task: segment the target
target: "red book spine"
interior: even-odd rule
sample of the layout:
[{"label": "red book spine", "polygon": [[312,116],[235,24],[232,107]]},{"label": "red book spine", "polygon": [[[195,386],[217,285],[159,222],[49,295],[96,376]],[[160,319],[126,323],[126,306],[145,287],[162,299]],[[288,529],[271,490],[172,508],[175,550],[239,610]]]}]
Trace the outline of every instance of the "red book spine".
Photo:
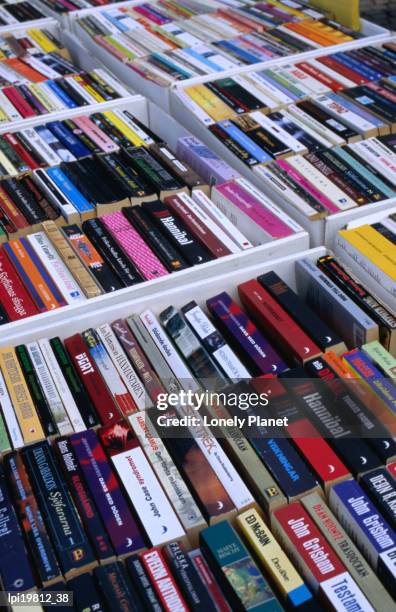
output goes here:
[{"label": "red book spine", "polygon": [[13,134],[8,132],[3,135],[3,137],[10,145],[16,152],[23,161],[32,169],[36,169],[40,167],[40,166],[33,158],[24,147]]},{"label": "red book spine", "polygon": [[344,89],[344,86],[340,83],[333,79],[328,75],[318,69],[307,62],[300,62],[295,65],[308,74],[312,76],[317,80],[323,84],[329,87],[334,92]]},{"label": "red book spine", "polygon": [[1,186],[0,188],[0,208],[4,213],[11,221],[17,230],[25,229],[25,228],[29,227],[29,223],[22,213],[16,206]]},{"label": "red book spine", "polygon": [[323,485],[326,486],[338,479],[351,477],[351,474],[336,454],[308,419],[302,419],[290,424],[286,428],[298,449],[310,466],[320,479]]},{"label": "red book spine", "polygon": [[109,425],[117,422],[120,417],[117,407],[107,387],[95,365],[89,353],[89,351],[83,339],[80,334],[76,334],[66,339],[64,343],[76,370],[94,406],[102,425]]},{"label": "red book spine", "polygon": [[11,263],[1,248],[0,251],[0,301],[6,311],[8,316],[11,321],[19,320],[27,317],[35,315],[39,312],[32,299],[19,278]]},{"label": "red book spine", "polygon": [[218,258],[230,254],[231,252],[215,235],[212,231],[207,228],[204,224],[184,203],[181,198],[177,196],[169,196],[164,199],[164,203],[171,209],[174,214],[178,216],[193,235],[214,257]]},{"label": "red book spine", "polygon": [[152,549],[140,554],[140,558],[147,572],[155,590],[166,612],[173,612],[176,610],[179,612],[188,612],[189,609],[183,598],[181,593],[166,563],[162,552],[158,549]]},{"label": "red book spine", "polygon": [[293,548],[301,560],[306,570],[303,574],[310,574],[313,588],[318,591],[321,584],[346,572],[345,568],[325,538],[321,533],[307,513],[300,502],[296,502],[274,511],[274,516],[280,527],[283,533],[283,541],[287,541]]},{"label": "red book spine", "polygon": [[7,97],[17,110],[21,114],[23,118],[33,117],[37,115],[33,108],[29,105],[25,99],[21,94],[16,88],[12,86],[2,88],[2,91]]},{"label": "red book spine", "polygon": [[335,71],[339,73],[353,82],[359,85],[367,83],[369,79],[366,79],[360,74],[348,68],[334,59],[329,56],[315,58],[315,59]]},{"label": "red book spine", "polygon": [[242,302],[247,309],[261,325],[267,336],[287,354],[292,354],[298,363],[302,363],[321,354],[321,350],[297,324],[280,306],[264,288],[260,285],[258,281],[253,279],[238,286],[238,290],[239,296]]}]

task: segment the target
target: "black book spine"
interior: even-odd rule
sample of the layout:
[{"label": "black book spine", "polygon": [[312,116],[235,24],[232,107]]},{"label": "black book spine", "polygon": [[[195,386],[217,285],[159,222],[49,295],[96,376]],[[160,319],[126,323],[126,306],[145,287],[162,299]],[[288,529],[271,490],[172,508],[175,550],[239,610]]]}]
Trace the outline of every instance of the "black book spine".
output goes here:
[{"label": "black book spine", "polygon": [[47,401],[44,395],[26,347],[23,345],[18,345],[15,350],[18,360],[31,396],[44,431],[47,437],[55,435],[59,432]]},{"label": "black book spine", "polygon": [[152,220],[145,210],[141,207],[136,206],[132,207],[126,207],[121,210],[128,220],[143,237],[165,266],[170,271],[178,271],[189,267],[189,264],[185,261],[181,255]]},{"label": "black book spine", "polygon": [[87,428],[97,426],[99,422],[95,409],[77,374],[69,357],[60,339],[56,337],[50,340],[50,344],[55,356],[64,376]]},{"label": "black book spine", "polygon": [[99,218],[87,220],[82,225],[82,229],[103,257],[111,267],[122,283],[126,286],[131,286],[143,281],[143,278],[127,257],[123,254],[122,250],[103,224]]}]

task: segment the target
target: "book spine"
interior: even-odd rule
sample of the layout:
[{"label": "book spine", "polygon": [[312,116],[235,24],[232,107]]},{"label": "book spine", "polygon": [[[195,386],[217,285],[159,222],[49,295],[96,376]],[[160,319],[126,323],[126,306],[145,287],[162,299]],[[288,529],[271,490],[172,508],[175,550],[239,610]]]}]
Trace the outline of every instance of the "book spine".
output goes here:
[{"label": "book spine", "polygon": [[351,480],[335,485],[331,490],[329,498],[330,506],[345,529],[359,548],[364,551],[365,556],[389,592],[394,596],[395,576],[394,558],[396,550],[396,534],[378,511],[376,507],[370,500],[356,481]]},{"label": "book spine", "polygon": [[[162,488],[160,483],[129,425],[121,422],[114,426],[110,426],[99,430],[99,436],[129,499],[145,531],[152,546],[162,545],[175,540],[184,540],[186,535],[178,518]],[[121,428],[125,436],[122,450],[114,448],[112,439],[119,434]]]},{"label": "book spine", "polygon": [[103,344],[108,352],[133,401],[134,405],[129,407],[129,412],[122,412],[127,416],[138,410],[143,410],[150,405],[146,393],[144,386],[135,370],[126,355],[110,325],[105,324],[97,328],[97,333]]},{"label": "book spine", "polygon": [[178,612],[188,612],[189,609],[183,597],[177,584],[166,563],[162,552],[158,549],[153,548],[139,555],[141,560],[160,601],[162,606],[166,612],[172,612],[176,605]]},{"label": "book spine", "polygon": [[339,598],[340,588],[345,587],[349,590],[348,597],[351,601],[358,601],[361,610],[372,609],[366,598],[325,539],[305,510],[301,503],[298,502],[287,507],[276,511],[274,516],[273,527],[281,542],[316,594],[320,590],[324,595],[327,603],[336,607],[339,605]]},{"label": "book spine", "polygon": [[136,410],[136,406],[134,401],[130,395],[119,373],[98,334],[93,328],[83,332],[82,336],[89,350],[90,355],[94,362],[96,367],[113,399],[113,405],[116,405],[120,414],[127,416]]},{"label": "book spine", "polygon": [[15,350],[9,347],[0,349],[0,366],[15,412],[24,440],[26,444],[41,440],[45,437],[37,412],[31,397],[16,356]]},{"label": "book spine", "polygon": [[291,609],[310,604],[313,599],[312,595],[299,574],[255,508],[240,514],[237,518],[237,524],[263,570],[270,575],[279,591],[290,606]]},{"label": "book spine", "polygon": [[116,555],[121,556],[141,550],[145,545],[136,521],[130,511],[115,475],[96,434],[93,430],[87,430],[87,432],[75,434],[70,438],[74,453],[90,492],[103,521]]},{"label": "book spine", "polygon": [[36,445],[23,449],[23,459],[46,525],[50,533],[52,541],[55,547],[62,572],[66,577],[82,570],[92,568],[96,563],[91,548],[69,492],[64,485],[63,477],[57,465],[52,450],[46,441]]},{"label": "book spine", "polygon": [[30,481],[20,453],[14,453],[5,456],[5,468],[12,490],[12,494],[15,505],[26,540],[30,551],[34,559],[35,564],[35,568],[40,578],[41,583],[45,585],[61,579],[61,573],[49,535],[32,489]]},{"label": "book spine", "polygon": [[137,374],[144,386],[144,393],[145,403],[144,408],[148,408],[152,406],[152,402],[155,402],[159,394],[163,392],[164,388],[161,383],[158,377],[128,326],[124,320],[118,319],[112,323],[112,328],[117,338],[125,353],[128,357]]},{"label": "book spine", "polygon": [[2,415],[7,426],[7,430],[11,440],[13,448],[17,449],[24,446],[24,441],[15,411],[9,394],[7,388],[3,375],[0,370],[0,403],[2,411]]},{"label": "book spine", "polygon": [[9,494],[5,474],[1,466],[0,473],[0,512],[2,520],[7,527],[1,531],[0,544],[0,573],[2,584],[4,590],[12,591],[16,589],[21,590],[30,590],[36,588],[36,583],[32,573],[27,552],[14,507],[13,502]]},{"label": "book spine", "polygon": [[66,339],[64,343],[74,367],[78,374],[88,394],[102,425],[109,424],[117,421],[119,417],[119,413],[113,398],[98,370],[92,357],[90,356],[88,347],[79,333],[74,336]]},{"label": "book spine", "polygon": [[302,503],[306,511],[327,540],[371,604],[375,610],[391,601],[391,598],[381,583],[376,574],[366,560],[364,554],[360,552],[324,501],[320,495],[314,493],[303,498]]},{"label": "book spine", "polygon": [[130,416],[129,421],[151,465],[162,485],[179,518],[180,521],[190,539],[195,538],[198,530],[206,526],[206,523],[201,513],[165,446],[154,427],[152,422],[148,414],[138,413]]},{"label": "book spine", "polygon": [[96,558],[101,561],[110,559],[114,554],[109,538],[94,502],[86,484],[82,471],[77,462],[70,439],[66,438],[56,439],[55,446],[67,485],[88,536]]}]

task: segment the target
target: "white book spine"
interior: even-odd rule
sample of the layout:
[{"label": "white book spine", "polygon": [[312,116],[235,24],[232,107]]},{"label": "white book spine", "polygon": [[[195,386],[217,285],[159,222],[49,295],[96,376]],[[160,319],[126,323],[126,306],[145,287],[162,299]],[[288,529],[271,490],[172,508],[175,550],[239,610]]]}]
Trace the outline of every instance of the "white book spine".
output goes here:
[{"label": "white book spine", "polygon": [[282,142],[290,148],[293,152],[298,153],[302,153],[306,152],[306,147],[302,144],[285,130],[263,114],[263,113],[259,111],[256,111],[249,114],[256,122],[267,130]]},{"label": "white book spine", "polygon": [[69,435],[75,431],[66,412],[63,404],[52,378],[39,346],[38,342],[33,342],[26,345],[30,357],[41,387],[55,421],[58,430],[61,435]]},{"label": "white book spine", "polygon": [[356,202],[346,194],[338,187],[328,179],[318,170],[304,158],[300,156],[294,156],[287,159],[288,163],[305,177],[312,185],[325,194],[327,198],[333,202],[340,210],[347,210],[357,206]]},{"label": "white book spine", "polygon": [[39,154],[45,161],[49,166],[55,166],[59,165],[62,161],[39,135],[33,128],[27,128],[21,131],[22,135],[28,140],[31,145]]},{"label": "white book spine", "polygon": [[154,427],[147,413],[137,413],[129,416],[129,421],[149,461],[164,489],[184,528],[187,532],[192,529],[201,528],[206,525],[205,521],[198,507],[160,437]]},{"label": "white book spine", "polygon": [[79,83],[71,76],[67,77],[65,77],[65,79],[72,88],[90,104],[97,104],[98,102],[95,98],[82,87],[80,83]]},{"label": "white book spine", "polygon": [[329,92],[329,87],[319,81],[296,66],[290,65],[285,68],[285,71],[290,77],[295,79],[296,84],[310,95],[320,95]]},{"label": "white book spine", "polygon": [[152,405],[149,397],[140,379],[128,359],[112,329],[109,324],[104,324],[96,329],[100,338],[115,366],[128,391],[133,398],[139,410],[144,410]]},{"label": "white book spine", "polygon": [[[320,123],[310,115],[306,114],[302,109],[292,104],[288,109],[288,113],[295,117],[303,123],[304,127],[312,136],[318,140],[322,139],[323,144],[325,144],[327,148],[331,148],[334,145],[342,145],[346,143],[346,140]],[[339,124],[342,127],[346,127]],[[323,138],[325,139],[324,143]]]},{"label": "white book spine", "polygon": [[59,395],[62,399],[63,404],[73,427],[75,432],[80,432],[86,430],[86,427],[79,410],[73,397],[48,340],[45,338],[40,340],[39,341],[39,346]]},{"label": "white book spine", "polygon": [[367,161],[379,172],[395,185],[396,185],[396,165],[390,160],[384,156],[370,143],[364,141],[352,144],[350,148],[356,151],[362,158],[362,159]]},{"label": "white book spine", "polygon": [[186,535],[180,522],[153,471],[141,448],[137,447],[133,449],[124,451],[112,457],[112,461],[136,512],[153,546],[160,546],[174,540],[182,538]]},{"label": "white book spine", "polygon": [[191,390],[194,392],[199,391],[200,387],[193,377],[189,369],[188,369],[156,318],[152,311],[146,310],[139,317],[171,369],[185,391]]},{"label": "white book spine", "polygon": [[200,425],[195,426],[190,426],[189,428],[196,442],[214,471],[238,511],[240,511],[254,504],[254,499],[249,490],[221,446],[207,426],[204,425],[202,415],[196,415],[192,407],[188,406],[177,407],[177,410],[181,416],[196,416],[200,421]]},{"label": "white book spine", "polygon": [[[47,181],[51,184],[53,191],[49,189],[44,181],[40,177],[37,173],[37,171],[33,171],[33,176],[35,181],[39,186],[46,194],[49,199],[58,209],[61,214],[67,221],[70,216],[78,214],[77,209],[67,199],[65,194],[59,190],[59,188],[53,182],[48,175],[46,175]],[[67,204],[63,204],[62,202],[57,199],[56,194],[60,194],[67,202]],[[53,190],[55,193],[54,195]]]},{"label": "white book spine", "polygon": [[52,104],[59,110],[67,109],[68,107],[64,102],[57,97],[46,82],[42,82],[40,85],[42,90],[44,90],[44,94],[48,97]]},{"label": "white book spine", "polygon": [[351,128],[358,132],[363,133],[370,130],[377,129],[376,125],[368,121],[361,116],[350,110],[339,101],[334,100],[327,96],[318,96],[313,101],[323,108],[333,116],[340,119]]},{"label": "white book spine", "polygon": [[0,106],[7,116],[10,121],[18,121],[22,119],[22,115],[18,111],[5,95],[0,89]]},{"label": "white book spine", "polygon": [[207,197],[205,193],[200,190],[194,190],[192,193],[192,199],[197,202],[204,211],[217,223],[221,225],[224,231],[239,248],[241,250],[245,250],[253,247],[252,243],[232,224],[225,214]]},{"label": "white book spine", "polygon": [[154,144],[154,140],[138,125],[129,117],[126,115],[125,111],[113,109],[115,110],[111,111],[124,123],[137,134],[138,137],[145,142],[146,145]]},{"label": "white book spine", "polygon": [[24,441],[13,406],[11,399],[9,395],[5,381],[0,370],[0,401],[1,409],[7,428],[13,448],[16,449],[20,448],[24,446]]},{"label": "white book spine", "polygon": [[55,248],[45,232],[37,232],[28,236],[27,238],[43,264],[47,270],[68,304],[72,304],[79,303],[87,299],[66,266],[59,256]]},{"label": "white book spine", "polygon": [[179,193],[178,196],[185,204],[190,211],[197,216],[200,221],[212,232],[216,235],[219,240],[233,253],[241,252],[240,250],[232,240],[228,236],[219,225],[212,220],[204,211],[191,197],[184,193]]}]

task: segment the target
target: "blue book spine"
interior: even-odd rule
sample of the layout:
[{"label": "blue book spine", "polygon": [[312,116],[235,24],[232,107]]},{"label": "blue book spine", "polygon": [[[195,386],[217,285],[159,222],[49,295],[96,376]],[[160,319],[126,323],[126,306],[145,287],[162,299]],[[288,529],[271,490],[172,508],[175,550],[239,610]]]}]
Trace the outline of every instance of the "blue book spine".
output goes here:
[{"label": "blue book spine", "polygon": [[232,41],[224,40],[220,41],[219,45],[226,50],[231,52],[239,57],[248,64],[253,64],[258,62],[257,57],[254,55],[236,45]]},{"label": "blue book spine", "polygon": [[65,104],[70,108],[77,108],[78,106],[75,101],[70,98],[55,81],[51,80],[47,80],[46,83],[57,97]]},{"label": "blue book spine", "polygon": [[347,153],[344,148],[337,146],[333,149],[347,164],[351,166],[360,174],[367,180],[371,182],[376,188],[388,198],[392,198],[395,197],[395,190],[392,190],[375,175],[366,168],[359,163],[356,159]]},{"label": "blue book spine", "polygon": [[20,240],[32,261],[52,293],[57,302],[62,306],[68,305],[67,303],[54,282],[52,278],[48,273],[41,261],[37,255],[34,249],[26,238],[21,238]]},{"label": "blue book spine", "polygon": [[273,157],[263,150],[231,122],[227,120],[219,121],[218,125],[233,139],[241,146],[253,156],[258,162],[263,163],[273,161]]},{"label": "blue book spine", "polygon": [[181,68],[179,65],[175,65],[166,55],[158,53],[153,53],[152,56],[153,57],[162,63],[166,65],[172,69],[174,71],[182,75],[186,78],[189,78],[197,75],[190,72],[189,72],[185,69]]},{"label": "blue book spine", "polygon": [[355,480],[347,480],[333,486],[330,496],[330,502],[342,524],[376,570],[380,579],[394,597],[396,592],[396,534]]},{"label": "blue book spine", "polygon": [[46,312],[47,308],[40,296],[36,290],[34,285],[30,279],[27,273],[23,267],[20,263],[7,242],[3,246],[3,248],[10,260],[15,269],[32,298],[40,311],[41,312]]},{"label": "blue book spine", "polygon": [[0,532],[0,577],[3,591],[24,591],[32,589],[36,586],[29,564],[28,555],[13,504],[10,498],[6,482],[6,478],[2,467],[0,467],[0,523],[1,527]]},{"label": "blue book spine", "polygon": [[76,158],[81,158],[90,155],[90,151],[70,130],[59,121],[54,121],[46,124],[47,128],[58,138],[61,143],[71,151]]},{"label": "blue book spine", "polygon": [[205,55],[197,53],[193,48],[184,48],[183,51],[185,53],[196,59],[205,65],[213,71],[217,72],[222,70],[223,69],[209,59]]},{"label": "blue book spine", "polygon": [[344,106],[349,110],[357,114],[378,127],[384,126],[384,121],[373,115],[369,112],[361,108],[361,107],[349,100],[332,93],[330,93],[328,97],[332,98],[336,102]]},{"label": "blue book spine", "polygon": [[48,175],[60,189],[64,192],[66,197],[71,201],[79,213],[90,212],[94,210],[94,208],[90,203],[61,170],[60,168],[48,168],[46,172]]},{"label": "blue book spine", "polygon": [[[396,388],[392,383],[391,379],[384,376],[381,373],[363,352],[355,349],[352,353],[343,355],[343,357],[353,368],[356,367],[359,373],[367,382],[373,390],[396,415]],[[365,366],[364,371],[354,361],[362,362]]]},{"label": "blue book spine", "polygon": [[342,63],[349,68],[362,75],[371,81],[376,81],[381,79],[384,75],[381,73],[374,70],[361,62],[350,56],[345,53],[334,53],[334,58],[338,61]]}]

